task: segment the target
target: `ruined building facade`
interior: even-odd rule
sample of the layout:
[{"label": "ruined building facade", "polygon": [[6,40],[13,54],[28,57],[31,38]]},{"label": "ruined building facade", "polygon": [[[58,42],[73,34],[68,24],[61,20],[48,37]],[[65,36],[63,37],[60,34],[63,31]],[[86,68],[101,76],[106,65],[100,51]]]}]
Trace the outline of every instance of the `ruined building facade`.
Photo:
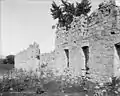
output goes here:
[{"label": "ruined building facade", "polygon": [[114,0],[109,0],[111,1],[107,1],[100,4],[98,9],[94,11],[89,17],[82,15],[79,17],[75,17],[71,25],[71,28],[67,31],[66,32],[65,28],[61,28],[56,31],[55,51],[56,52],[55,59],[55,64],[61,66],[61,68],[66,67],[73,67],[75,70],[77,74],[77,72],[81,73],[82,76],[84,71],[84,70],[88,69],[88,76],[92,78],[93,81],[104,82],[110,81],[109,80],[109,78],[115,76],[119,76],[120,74],[120,7],[118,6],[116,6],[116,4]]},{"label": "ruined building facade", "polygon": [[[58,28],[56,32],[55,46],[55,50],[53,52],[49,53],[45,53],[40,55],[40,65],[43,67],[42,65],[47,66],[53,68],[57,68],[60,70],[62,70],[67,67],[71,67],[75,69],[76,74],[79,73],[82,75],[86,75],[84,70],[88,69],[88,76],[92,78],[93,81],[104,82],[110,81],[109,80],[109,78],[115,76],[119,76],[120,74],[120,7],[116,6],[115,1],[113,0],[109,0],[111,1],[105,2],[100,4],[98,9],[95,10],[90,16],[86,16],[82,15],[78,17],[74,17],[72,24],[71,22],[71,27],[67,32],[64,27],[62,28]],[[26,61],[33,56],[31,52],[33,47],[31,45],[30,48],[27,52],[23,52],[25,57],[22,56],[23,55],[16,55],[16,62],[17,66],[21,64],[22,67],[23,63],[25,58],[25,62]],[[39,52],[39,51],[35,49],[37,53],[36,52],[34,56],[40,53]],[[36,56],[34,60],[36,63]],[[18,57],[21,56],[23,57]],[[29,59],[32,60],[33,60],[33,59]],[[29,65],[32,63],[28,64]]]},{"label": "ruined building facade", "polygon": [[[89,46],[89,42],[86,40],[84,41],[82,36],[87,34],[87,17],[86,17],[83,15],[82,15],[79,17],[74,18],[74,19],[71,25],[71,30],[70,28],[67,32],[65,29],[65,28],[58,29],[56,32],[55,49],[56,53],[55,60],[55,64],[59,65],[60,66],[62,67],[60,68],[66,67],[70,67],[74,68],[76,73],[78,72],[82,74],[82,70],[80,69],[85,69],[85,58],[84,53],[82,47],[87,46]],[[86,43],[83,43],[84,42]]]}]

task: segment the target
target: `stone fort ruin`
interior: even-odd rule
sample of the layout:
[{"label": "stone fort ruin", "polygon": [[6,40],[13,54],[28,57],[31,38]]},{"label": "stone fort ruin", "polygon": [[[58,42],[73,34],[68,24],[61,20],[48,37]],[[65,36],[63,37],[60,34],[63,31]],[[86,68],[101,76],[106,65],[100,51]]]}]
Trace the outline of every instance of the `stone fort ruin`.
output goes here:
[{"label": "stone fort ruin", "polygon": [[85,69],[88,69],[89,76],[95,81],[104,82],[109,81],[109,78],[115,76],[119,76],[120,74],[120,7],[116,5],[115,1],[114,0],[110,0],[100,4],[98,9],[95,10],[90,16],[86,16],[82,15],[79,17],[74,17],[74,19],[72,23],[71,22],[71,27],[67,32],[64,27],[62,28],[58,28],[56,32],[55,46],[55,50],[54,51],[50,53],[40,54],[40,65],[45,64],[46,62],[46,66],[57,68],[61,70],[67,67],[71,67],[74,68],[76,73],[81,73],[79,74],[83,75]]}]

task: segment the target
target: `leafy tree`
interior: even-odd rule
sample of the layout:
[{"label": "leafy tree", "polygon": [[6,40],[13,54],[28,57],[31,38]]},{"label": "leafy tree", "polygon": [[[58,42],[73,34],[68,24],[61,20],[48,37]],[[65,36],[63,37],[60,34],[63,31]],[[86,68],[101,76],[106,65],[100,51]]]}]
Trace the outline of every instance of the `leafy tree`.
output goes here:
[{"label": "leafy tree", "polygon": [[14,57],[16,56],[12,55],[8,55],[7,57],[6,55],[7,62],[10,64],[14,64]]},{"label": "leafy tree", "polygon": [[92,6],[89,6],[92,4],[87,0],[82,0],[81,3],[76,2],[76,5],[75,16],[80,16],[82,14],[87,15],[90,11]]},{"label": "leafy tree", "polygon": [[7,64],[7,59],[5,59],[7,58],[3,59],[3,64]]},{"label": "leafy tree", "polygon": [[73,21],[73,17],[76,16],[80,16],[82,14],[86,15],[90,12],[91,8],[90,4],[92,4],[87,0],[83,0],[79,3],[80,2],[76,2],[76,7],[74,3],[71,3],[67,1],[61,0],[62,4],[61,5],[57,5],[53,0],[52,6],[51,10],[50,8],[52,14],[51,14],[53,18],[54,19],[58,19],[57,29],[59,27],[66,27],[66,29],[67,31],[70,27],[71,22]]},{"label": "leafy tree", "polygon": [[14,57],[16,56],[12,55],[8,55],[8,57],[7,55],[5,59],[3,59],[3,64],[14,64],[15,62],[14,61]]}]

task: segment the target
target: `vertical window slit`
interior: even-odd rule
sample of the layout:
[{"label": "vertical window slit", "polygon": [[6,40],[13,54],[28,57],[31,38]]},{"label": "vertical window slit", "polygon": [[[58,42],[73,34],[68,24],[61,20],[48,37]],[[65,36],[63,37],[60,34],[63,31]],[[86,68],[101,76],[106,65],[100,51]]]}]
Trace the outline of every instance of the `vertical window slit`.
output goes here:
[{"label": "vertical window slit", "polygon": [[67,59],[67,67],[69,67],[69,50],[68,49],[64,49]]}]

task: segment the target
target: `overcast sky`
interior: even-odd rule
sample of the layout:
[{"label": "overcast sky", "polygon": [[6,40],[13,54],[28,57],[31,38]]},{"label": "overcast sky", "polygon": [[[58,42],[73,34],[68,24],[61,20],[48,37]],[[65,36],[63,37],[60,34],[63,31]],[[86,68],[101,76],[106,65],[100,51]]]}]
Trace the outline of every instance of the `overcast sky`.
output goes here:
[{"label": "overcast sky", "polygon": [[[39,44],[41,52],[43,53],[45,52],[49,52],[54,49],[55,32],[52,29],[52,25],[56,23],[55,22],[50,14],[50,9],[52,1],[53,0],[0,0],[1,4],[1,29],[2,47],[2,54],[4,55],[15,54],[22,50],[27,48],[29,45],[35,41]],[[103,1],[101,0],[91,0],[92,2],[92,10],[96,9],[97,8],[99,3]]]}]

